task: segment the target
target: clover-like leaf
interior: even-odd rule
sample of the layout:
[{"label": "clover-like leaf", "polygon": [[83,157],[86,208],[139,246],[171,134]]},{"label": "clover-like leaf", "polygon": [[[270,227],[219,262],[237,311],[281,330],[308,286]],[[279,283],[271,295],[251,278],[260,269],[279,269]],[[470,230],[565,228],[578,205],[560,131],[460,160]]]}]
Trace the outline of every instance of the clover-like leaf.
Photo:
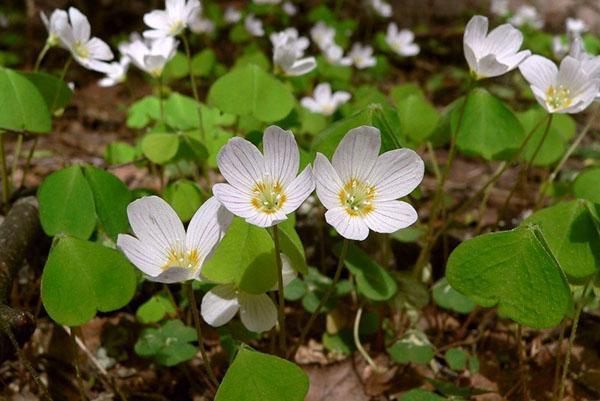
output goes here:
[{"label": "clover-like leaf", "polygon": [[401,339],[397,340],[387,351],[395,362],[402,364],[412,363],[421,364],[427,364],[433,357],[435,353],[434,348],[424,333],[417,330],[408,330]]},{"label": "clover-like leaf", "polygon": [[164,192],[165,199],[173,208],[182,221],[189,222],[204,200],[201,191],[197,184],[192,181],[181,179],[168,185]]},{"label": "clover-like leaf", "polygon": [[142,331],[139,338],[134,347],[136,353],[143,357],[153,357],[159,364],[167,366],[173,366],[194,358],[197,352],[197,347],[190,343],[197,340],[197,335],[194,328],[186,326],[179,320],[170,320],[158,328],[148,328]]},{"label": "clover-like leaf", "polygon": [[543,241],[539,228],[528,226],[508,231],[485,234],[463,242],[453,251],[449,258],[446,271],[448,281],[452,287],[483,307],[497,306],[499,314],[527,326],[534,328],[552,327],[559,323],[570,308],[572,300],[570,290],[563,272]]},{"label": "clover-like leaf", "polygon": [[44,99],[48,109],[51,113],[64,108],[68,105],[72,97],[73,92],[65,82],[47,73],[37,72],[39,73],[24,73],[24,76],[32,82]]},{"label": "clover-like leaf", "polygon": [[177,312],[169,299],[163,295],[158,294],[153,296],[139,307],[136,312],[136,317],[139,322],[144,324],[160,322],[167,314],[171,314]]},{"label": "clover-like leaf", "polygon": [[573,184],[573,194],[579,198],[588,200],[595,203],[600,203],[600,165],[595,167],[590,167],[579,174],[576,178]]},{"label": "clover-like leaf", "polygon": [[178,135],[171,133],[150,133],[145,135],[142,140],[141,147],[144,154],[149,160],[157,164],[165,164],[175,157],[179,149],[180,139]]},{"label": "clover-like leaf", "polygon": [[344,261],[345,265],[355,277],[357,289],[368,298],[375,301],[381,301],[390,299],[397,292],[397,284],[392,275],[369,257],[369,255],[354,245],[350,245],[346,259]]},{"label": "clover-like leaf", "polygon": [[432,291],[433,298],[440,307],[464,314],[471,312],[475,308],[476,304],[470,299],[452,288],[445,277],[444,277],[434,284]]}]

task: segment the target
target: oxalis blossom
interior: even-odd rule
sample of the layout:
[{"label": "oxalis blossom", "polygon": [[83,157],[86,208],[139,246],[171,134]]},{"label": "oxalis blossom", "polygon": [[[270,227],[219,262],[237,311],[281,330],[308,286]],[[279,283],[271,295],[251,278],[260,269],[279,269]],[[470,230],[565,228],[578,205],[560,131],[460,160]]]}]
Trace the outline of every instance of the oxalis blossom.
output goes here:
[{"label": "oxalis blossom", "polygon": [[161,76],[165,66],[175,55],[178,43],[173,37],[165,37],[150,41],[145,41],[141,39],[134,39],[131,43],[125,44],[120,48],[124,55],[128,56],[137,67],[156,78]]},{"label": "oxalis blossom", "polygon": [[544,21],[539,14],[536,8],[532,6],[528,5],[521,5],[517,10],[515,14],[510,18],[509,22],[514,25],[519,27],[526,25],[536,29],[541,29],[544,25]]},{"label": "oxalis blossom", "polygon": [[244,21],[244,25],[247,31],[253,36],[260,37],[264,36],[265,32],[264,30],[262,21],[254,16],[253,14],[248,14]]},{"label": "oxalis blossom", "polygon": [[582,62],[571,56],[566,57],[561,61],[559,69],[551,60],[541,56],[535,55],[526,59],[518,68],[529,83],[534,95],[539,103],[550,113],[578,113],[588,107],[598,93],[600,84],[600,78],[593,78],[583,70]]},{"label": "oxalis blossom", "polygon": [[328,63],[339,66],[349,66],[353,63],[350,57],[344,57],[344,51],[341,47],[336,44],[332,44],[323,50],[323,54]]},{"label": "oxalis blossom", "polygon": [[81,65],[89,69],[102,72],[106,72],[107,66],[105,62],[113,59],[113,54],[109,46],[103,41],[95,37],[91,37],[91,27],[86,16],[75,8],[71,7],[68,12],[69,21],[64,21],[58,24],[58,36],[63,46],[70,51],[74,59]]},{"label": "oxalis blossom", "polygon": [[227,7],[224,14],[224,21],[230,24],[234,24],[240,21],[242,17],[242,13],[237,9],[233,7]]},{"label": "oxalis blossom", "polygon": [[145,38],[156,39],[166,37],[173,37],[178,35],[183,32],[196,17],[201,10],[201,5],[199,0],[165,0],[165,10],[154,10],[144,15],[144,24],[153,29],[146,30],[143,34]]},{"label": "oxalis blossom", "polygon": [[565,22],[565,24],[566,30],[569,35],[580,35],[585,32],[589,31],[589,27],[586,23],[586,22],[580,19],[574,18],[567,18]]},{"label": "oxalis blossom", "polygon": [[102,79],[98,82],[99,86],[104,87],[111,87],[123,83],[126,79],[127,72],[130,64],[132,60],[127,56],[122,56],[119,62],[113,62],[107,65],[107,69],[105,73],[106,77]]},{"label": "oxalis blossom", "polygon": [[572,41],[569,52],[570,56],[574,57],[581,62],[581,65],[584,72],[593,79],[600,79],[600,55],[595,56],[587,53],[584,46],[582,38],[579,36],[575,36]]},{"label": "oxalis blossom", "polygon": [[498,16],[503,17],[509,14],[509,1],[507,0],[492,0],[491,3],[490,8],[490,12]]},{"label": "oxalis blossom", "polygon": [[322,51],[334,44],[335,30],[334,28],[330,27],[323,21],[320,21],[311,28],[310,33],[311,38],[317,45]]},{"label": "oxalis blossom", "polygon": [[[271,299],[266,293],[260,294],[252,294],[244,291],[231,284],[226,284],[216,286],[206,293],[201,302],[201,314],[204,320],[210,325],[214,327],[219,327],[224,325],[230,321],[239,312],[242,323],[250,331],[259,333],[267,331],[274,327],[277,321],[277,310],[275,305]],[[286,255],[280,253],[282,262],[283,284],[284,287],[295,278],[296,275]],[[271,290],[276,290],[276,287]]]},{"label": "oxalis blossom", "polygon": [[392,6],[388,3],[383,0],[368,0],[368,2],[371,7],[375,12],[378,15],[382,17],[387,18],[392,16]]},{"label": "oxalis blossom", "polygon": [[251,142],[239,137],[232,138],[220,151],[217,157],[218,167],[228,183],[213,185],[213,192],[216,198],[232,213],[259,227],[270,227],[286,219],[288,214],[294,212],[313,191],[315,186],[310,166],[308,166],[297,176],[299,165],[299,150],[293,134],[276,126],[266,128],[263,138],[263,155]]},{"label": "oxalis blossom", "polygon": [[157,196],[148,196],[136,200],[129,205],[127,209],[128,218],[135,237],[127,234],[119,234],[117,241],[117,246],[134,265],[145,274],[148,280],[163,283],[171,283],[180,282],[200,278],[202,265],[212,254],[214,250],[223,237],[232,220],[232,215],[220,205],[216,198],[210,198],[197,210],[189,224],[187,232],[177,214],[169,204]]},{"label": "oxalis blossom", "polygon": [[40,12],[40,16],[48,32],[48,36],[46,44],[51,47],[61,45],[59,33],[61,29],[65,29],[68,24],[68,15],[66,11],[57,9],[52,12],[49,18],[42,12]]},{"label": "oxalis blossom", "polygon": [[395,23],[390,23],[388,26],[385,40],[392,51],[401,56],[416,56],[420,51],[420,47],[414,41],[414,33],[408,29],[404,29],[400,31]]},{"label": "oxalis blossom", "polygon": [[317,195],[322,204],[328,209],[325,215],[326,221],[335,228],[340,235],[350,240],[365,240],[371,230],[381,233],[390,233],[409,226],[417,220],[417,213],[411,205],[398,199],[411,193],[422,180],[424,172],[424,163],[417,153],[407,148],[389,151],[379,156],[381,144],[380,132],[376,127],[362,126],[351,130],[346,134],[338,146],[330,162],[323,154],[318,153],[314,163],[314,171]]},{"label": "oxalis blossom", "polygon": [[307,38],[298,36],[298,31],[294,28],[289,28],[281,32],[271,34],[270,39],[273,45],[273,62],[275,66],[284,72],[287,76],[298,76],[308,73],[316,67],[316,61],[314,57],[310,57],[302,58],[304,54],[305,49],[309,46],[309,42]]},{"label": "oxalis blossom", "polygon": [[352,62],[355,67],[359,69],[364,69],[372,67],[376,65],[377,61],[375,57],[373,57],[373,48],[370,46],[364,46],[360,43],[354,43],[348,55]]},{"label": "oxalis blossom", "polygon": [[312,112],[329,116],[333,114],[340,106],[350,100],[351,96],[348,92],[342,91],[338,91],[333,94],[329,83],[322,83],[317,85],[314,91],[313,97],[304,97],[301,101],[301,105]]},{"label": "oxalis blossom", "polygon": [[514,69],[527,57],[532,53],[528,50],[518,51],[523,41],[523,36],[521,32],[509,24],[504,24],[497,27],[488,34],[488,18],[481,16],[473,16],[465,28],[463,43],[464,54],[472,74],[478,79],[498,76]]}]

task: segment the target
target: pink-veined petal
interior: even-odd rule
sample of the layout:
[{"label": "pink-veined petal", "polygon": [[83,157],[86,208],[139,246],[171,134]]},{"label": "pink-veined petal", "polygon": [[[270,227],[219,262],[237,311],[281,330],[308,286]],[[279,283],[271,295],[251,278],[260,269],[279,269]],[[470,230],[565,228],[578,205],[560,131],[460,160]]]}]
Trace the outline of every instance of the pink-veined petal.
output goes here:
[{"label": "pink-veined petal", "polygon": [[341,207],[330,209],[325,213],[325,216],[327,223],[334,227],[341,236],[348,239],[361,241],[367,238],[369,232],[369,228],[363,218],[359,216],[350,216],[347,212],[345,208]]},{"label": "pink-veined petal", "polygon": [[235,287],[231,285],[217,285],[205,294],[201,302],[201,314],[203,319],[210,325],[214,327],[219,327],[224,325],[232,319],[239,310],[239,306],[238,299]]}]

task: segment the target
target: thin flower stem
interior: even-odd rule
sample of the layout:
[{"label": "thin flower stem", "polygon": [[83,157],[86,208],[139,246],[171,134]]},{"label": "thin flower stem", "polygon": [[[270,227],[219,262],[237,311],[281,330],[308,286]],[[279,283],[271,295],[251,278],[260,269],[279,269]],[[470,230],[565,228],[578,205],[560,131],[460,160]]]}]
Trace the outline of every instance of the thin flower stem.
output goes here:
[{"label": "thin flower stem", "polygon": [[563,319],[560,325],[560,330],[558,342],[558,346],[556,350],[555,360],[555,364],[554,377],[552,391],[552,399],[556,400],[558,388],[561,369],[562,364],[562,345],[564,338],[566,327],[566,319]]},{"label": "thin flower stem", "polygon": [[554,114],[549,114],[546,126],[541,139],[533,154],[531,159],[527,164],[527,170],[529,170],[535,161],[535,160],[541,149],[549,133]]},{"label": "thin flower stem", "polygon": [[6,210],[8,208],[10,196],[10,187],[9,182],[8,169],[6,159],[4,138],[7,133],[3,131],[0,131],[0,172],[2,183],[2,196],[3,206]]},{"label": "thin flower stem", "polygon": [[201,141],[204,142],[205,140],[205,134],[204,130],[200,99],[199,96],[195,76],[192,69],[192,61],[191,52],[188,40],[186,34],[182,32],[181,36],[182,40],[185,49],[188,65],[188,71],[193,94],[194,98],[197,103],[197,112],[199,125],[198,129],[199,129]]},{"label": "thin flower stem", "polygon": [[214,386],[213,391],[216,391],[219,385],[219,383],[213,371],[210,359],[206,351],[204,343],[204,339],[202,333],[200,318],[198,309],[194,292],[192,285],[190,281],[183,284],[187,292],[188,301],[191,309],[194,322],[197,334],[199,347],[200,351],[204,364],[205,369],[211,381]]},{"label": "thin flower stem", "polygon": [[517,324],[516,338],[519,366],[519,371],[520,383],[522,383],[523,389],[523,399],[526,400],[528,399],[528,388],[527,381],[528,383],[527,374],[526,361],[525,348],[523,343],[522,326],[521,324]]},{"label": "thin flower stem", "polygon": [[302,330],[299,340],[288,355],[288,359],[293,358],[298,349],[304,342],[315,320],[335,290],[338,282],[341,276],[342,269],[344,265],[344,261],[347,255],[350,243],[349,239],[344,239],[337,267],[330,286],[311,315],[307,323]]},{"label": "thin flower stem", "polygon": [[34,68],[34,72],[38,72],[42,62],[45,57],[51,46],[46,42],[43,48],[38,55],[37,59],[36,60]]},{"label": "thin flower stem", "polygon": [[14,179],[15,170],[16,171],[18,167],[18,162],[20,157],[23,140],[23,134],[19,133],[17,138],[17,142],[14,149],[12,165],[11,170],[11,181],[14,187],[15,180]]},{"label": "thin flower stem", "polygon": [[568,344],[568,346],[563,367],[559,390],[559,394],[557,400],[563,400],[564,398],[565,384],[569,370],[573,346],[575,339],[581,314],[585,305],[588,293],[592,286],[593,280],[593,275],[586,283],[582,293],[581,298],[576,308]]},{"label": "thin flower stem", "polygon": [[162,124],[165,124],[164,111],[163,89],[163,76],[162,74],[157,78],[158,90],[159,105],[160,119]]},{"label": "thin flower stem", "polygon": [[81,400],[87,400],[88,398],[86,394],[84,385],[81,373],[79,361],[79,349],[77,345],[76,332],[77,327],[73,327],[70,332],[70,336],[72,341],[72,345],[75,353],[74,358],[74,364],[78,386],[79,394]]},{"label": "thin flower stem", "polygon": [[277,268],[278,302],[278,314],[279,336],[279,348],[281,355],[285,357],[287,354],[286,338],[285,319],[285,303],[284,292],[283,273],[283,269],[281,257],[279,232],[278,225],[273,225],[273,237],[275,248],[275,256]]},{"label": "thin flower stem", "polygon": [[559,162],[546,181],[543,182],[538,192],[538,197],[534,206],[534,210],[538,209],[541,203],[548,188],[555,180],[558,174],[562,169],[566,162],[577,148],[585,136],[588,132],[596,116],[595,114],[592,114],[585,126]]},{"label": "thin flower stem", "polygon": [[385,372],[385,369],[379,366],[375,363],[367,352],[362,345],[359,334],[360,323],[362,315],[363,308],[362,306],[358,308],[355,318],[353,328],[353,337],[356,348],[366,361],[373,369],[375,372],[380,374]]}]

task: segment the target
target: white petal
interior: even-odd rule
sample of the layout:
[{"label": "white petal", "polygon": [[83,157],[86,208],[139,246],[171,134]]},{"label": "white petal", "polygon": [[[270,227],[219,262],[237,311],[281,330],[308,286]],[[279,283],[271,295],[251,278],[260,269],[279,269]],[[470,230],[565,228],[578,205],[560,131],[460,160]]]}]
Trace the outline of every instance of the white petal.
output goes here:
[{"label": "white petal", "polygon": [[544,57],[538,55],[534,55],[529,57],[518,66],[522,74],[529,83],[544,91],[546,91],[548,87],[556,84],[558,73],[558,69],[552,61]]},{"label": "white petal", "polygon": [[499,59],[497,60],[508,67],[508,72],[518,67],[521,62],[531,55],[531,53],[529,50],[525,50],[506,57],[497,58]]},{"label": "white petal", "polygon": [[303,75],[311,71],[316,68],[317,64],[315,57],[308,57],[298,60],[296,60],[290,68],[286,71],[287,75],[292,76],[298,76]]},{"label": "white petal", "polygon": [[465,43],[463,47],[464,55],[467,62],[471,71],[478,73],[478,69],[477,60],[475,55],[469,44]]},{"label": "white petal", "polygon": [[478,55],[485,42],[485,38],[487,34],[488,28],[488,20],[486,17],[479,15],[474,15],[470,20],[466,26],[464,34],[463,39],[464,44],[468,44],[472,51],[477,55]]},{"label": "white petal", "polygon": [[336,108],[345,103],[349,101],[351,97],[350,93],[343,91],[338,91],[333,94],[332,99],[332,103],[336,105],[335,106]]},{"label": "white petal", "polygon": [[241,321],[248,330],[259,333],[267,331],[275,326],[277,319],[277,310],[269,296],[265,294],[255,295],[241,292],[239,297],[240,307],[240,313]]},{"label": "white petal", "polygon": [[263,180],[265,170],[264,165],[265,165],[263,156],[259,151],[254,144],[240,137],[234,137],[222,148],[217,157],[217,163],[222,174],[230,184],[240,189],[252,189],[255,183]]},{"label": "white petal", "polygon": [[103,41],[97,38],[92,38],[86,45],[90,53],[89,58],[93,59],[100,60],[108,61],[114,58],[113,54],[109,46]]},{"label": "white petal", "polygon": [[139,240],[127,234],[119,234],[117,238],[117,246],[134,265],[145,274],[149,276],[158,276],[161,272],[163,267],[167,261],[162,251],[142,242]]},{"label": "white petal", "polygon": [[268,214],[260,211],[258,211],[253,215],[245,219],[248,223],[264,228],[270,227],[283,221],[287,219],[286,213],[280,210],[280,211]]},{"label": "white petal", "polygon": [[270,126],[265,130],[263,138],[263,146],[264,160],[266,172],[270,174],[272,178],[277,181],[284,187],[288,185],[296,176],[299,166],[299,149],[292,131],[286,131],[276,126]]},{"label": "white petal", "polygon": [[176,213],[168,203],[156,196],[148,196],[136,200],[128,205],[127,212],[130,224],[135,235],[142,243],[162,252],[165,257],[171,249],[175,249],[182,250],[185,245],[185,240],[186,234],[182,223]]},{"label": "white petal", "polygon": [[282,211],[286,214],[291,213],[297,209],[315,189],[315,182],[313,176],[311,167],[307,166],[299,176],[297,177],[284,189],[287,199],[283,206]]},{"label": "white petal", "polygon": [[214,327],[222,326],[231,320],[239,310],[239,305],[235,287],[231,285],[218,285],[205,294],[201,303],[201,314],[206,323]]},{"label": "white petal", "polygon": [[523,41],[523,36],[520,31],[509,24],[504,24],[497,27],[490,32],[485,41],[486,45],[486,50],[490,53],[495,54],[498,58],[502,56],[516,53],[519,49]]},{"label": "white petal", "polygon": [[186,268],[175,267],[171,267],[155,277],[147,277],[148,281],[152,281],[167,284],[179,283],[187,281],[192,279],[196,276],[194,270]]},{"label": "white petal", "polygon": [[494,77],[502,75],[508,71],[508,66],[504,64],[499,62],[494,54],[489,54],[479,60],[478,65],[478,75],[480,78],[487,77]]},{"label": "white petal", "polygon": [[200,266],[202,266],[203,262],[213,251],[225,234],[232,220],[233,215],[223,207],[215,197],[211,197],[197,210],[189,224],[186,236],[186,250],[189,252],[195,249],[200,256]]},{"label": "white petal", "polygon": [[320,104],[316,102],[314,98],[308,97],[303,97],[301,100],[301,105],[307,109],[314,113],[322,113],[322,108]]},{"label": "white petal", "polygon": [[232,213],[243,218],[247,218],[254,215],[258,210],[252,205],[252,194],[247,192],[243,192],[229,184],[215,184],[212,189],[213,193],[218,201],[228,210]]},{"label": "white petal", "polygon": [[73,35],[75,40],[84,43],[88,41],[91,35],[91,28],[88,20],[86,16],[81,13],[77,8],[71,7],[69,10],[69,17],[73,31]]},{"label": "white petal", "polygon": [[343,207],[336,207],[338,208],[329,209],[325,214],[325,216],[327,223],[334,227],[339,234],[345,238],[352,240],[357,240],[361,241],[367,238],[369,232],[369,228],[363,218],[358,216],[350,216]]},{"label": "white petal", "polygon": [[384,233],[391,233],[403,228],[405,228],[413,224],[418,218],[416,210],[409,204],[405,202],[392,200],[394,201],[374,202],[373,205],[374,209],[365,217],[365,221],[368,227],[375,232]]},{"label": "white petal", "polygon": [[589,78],[582,68],[580,61],[570,56],[566,56],[561,62],[558,75],[558,84],[570,90],[572,96],[573,96],[585,90],[588,85]]},{"label": "white petal", "polygon": [[381,145],[380,133],[378,129],[370,126],[360,126],[349,131],[340,142],[332,158],[332,164],[344,184],[352,179],[365,180],[370,173],[377,159]]},{"label": "white petal", "polygon": [[316,189],[317,195],[322,204],[328,209],[335,208],[341,206],[339,195],[343,185],[340,178],[327,158],[322,153],[317,153],[314,163],[314,168],[313,172],[316,185]]},{"label": "white petal", "polygon": [[143,16],[143,20],[146,25],[156,30],[164,31],[168,29],[168,25],[169,21],[168,15],[165,11],[161,10],[155,10],[147,13]]},{"label": "white petal", "polygon": [[322,83],[318,85],[317,85],[315,89],[314,90],[314,98],[317,102],[321,104],[328,103],[330,102],[332,94],[331,87],[329,83]]},{"label": "white petal", "polygon": [[153,40],[157,40],[165,37],[165,31],[156,29],[152,29],[154,30],[147,30],[143,32],[143,37],[147,39]]},{"label": "white petal", "polygon": [[421,183],[424,173],[424,163],[420,156],[411,149],[404,148],[387,152],[378,157],[377,161],[367,181],[371,185],[375,187],[376,197],[377,200],[391,200],[400,198],[409,194]]}]

